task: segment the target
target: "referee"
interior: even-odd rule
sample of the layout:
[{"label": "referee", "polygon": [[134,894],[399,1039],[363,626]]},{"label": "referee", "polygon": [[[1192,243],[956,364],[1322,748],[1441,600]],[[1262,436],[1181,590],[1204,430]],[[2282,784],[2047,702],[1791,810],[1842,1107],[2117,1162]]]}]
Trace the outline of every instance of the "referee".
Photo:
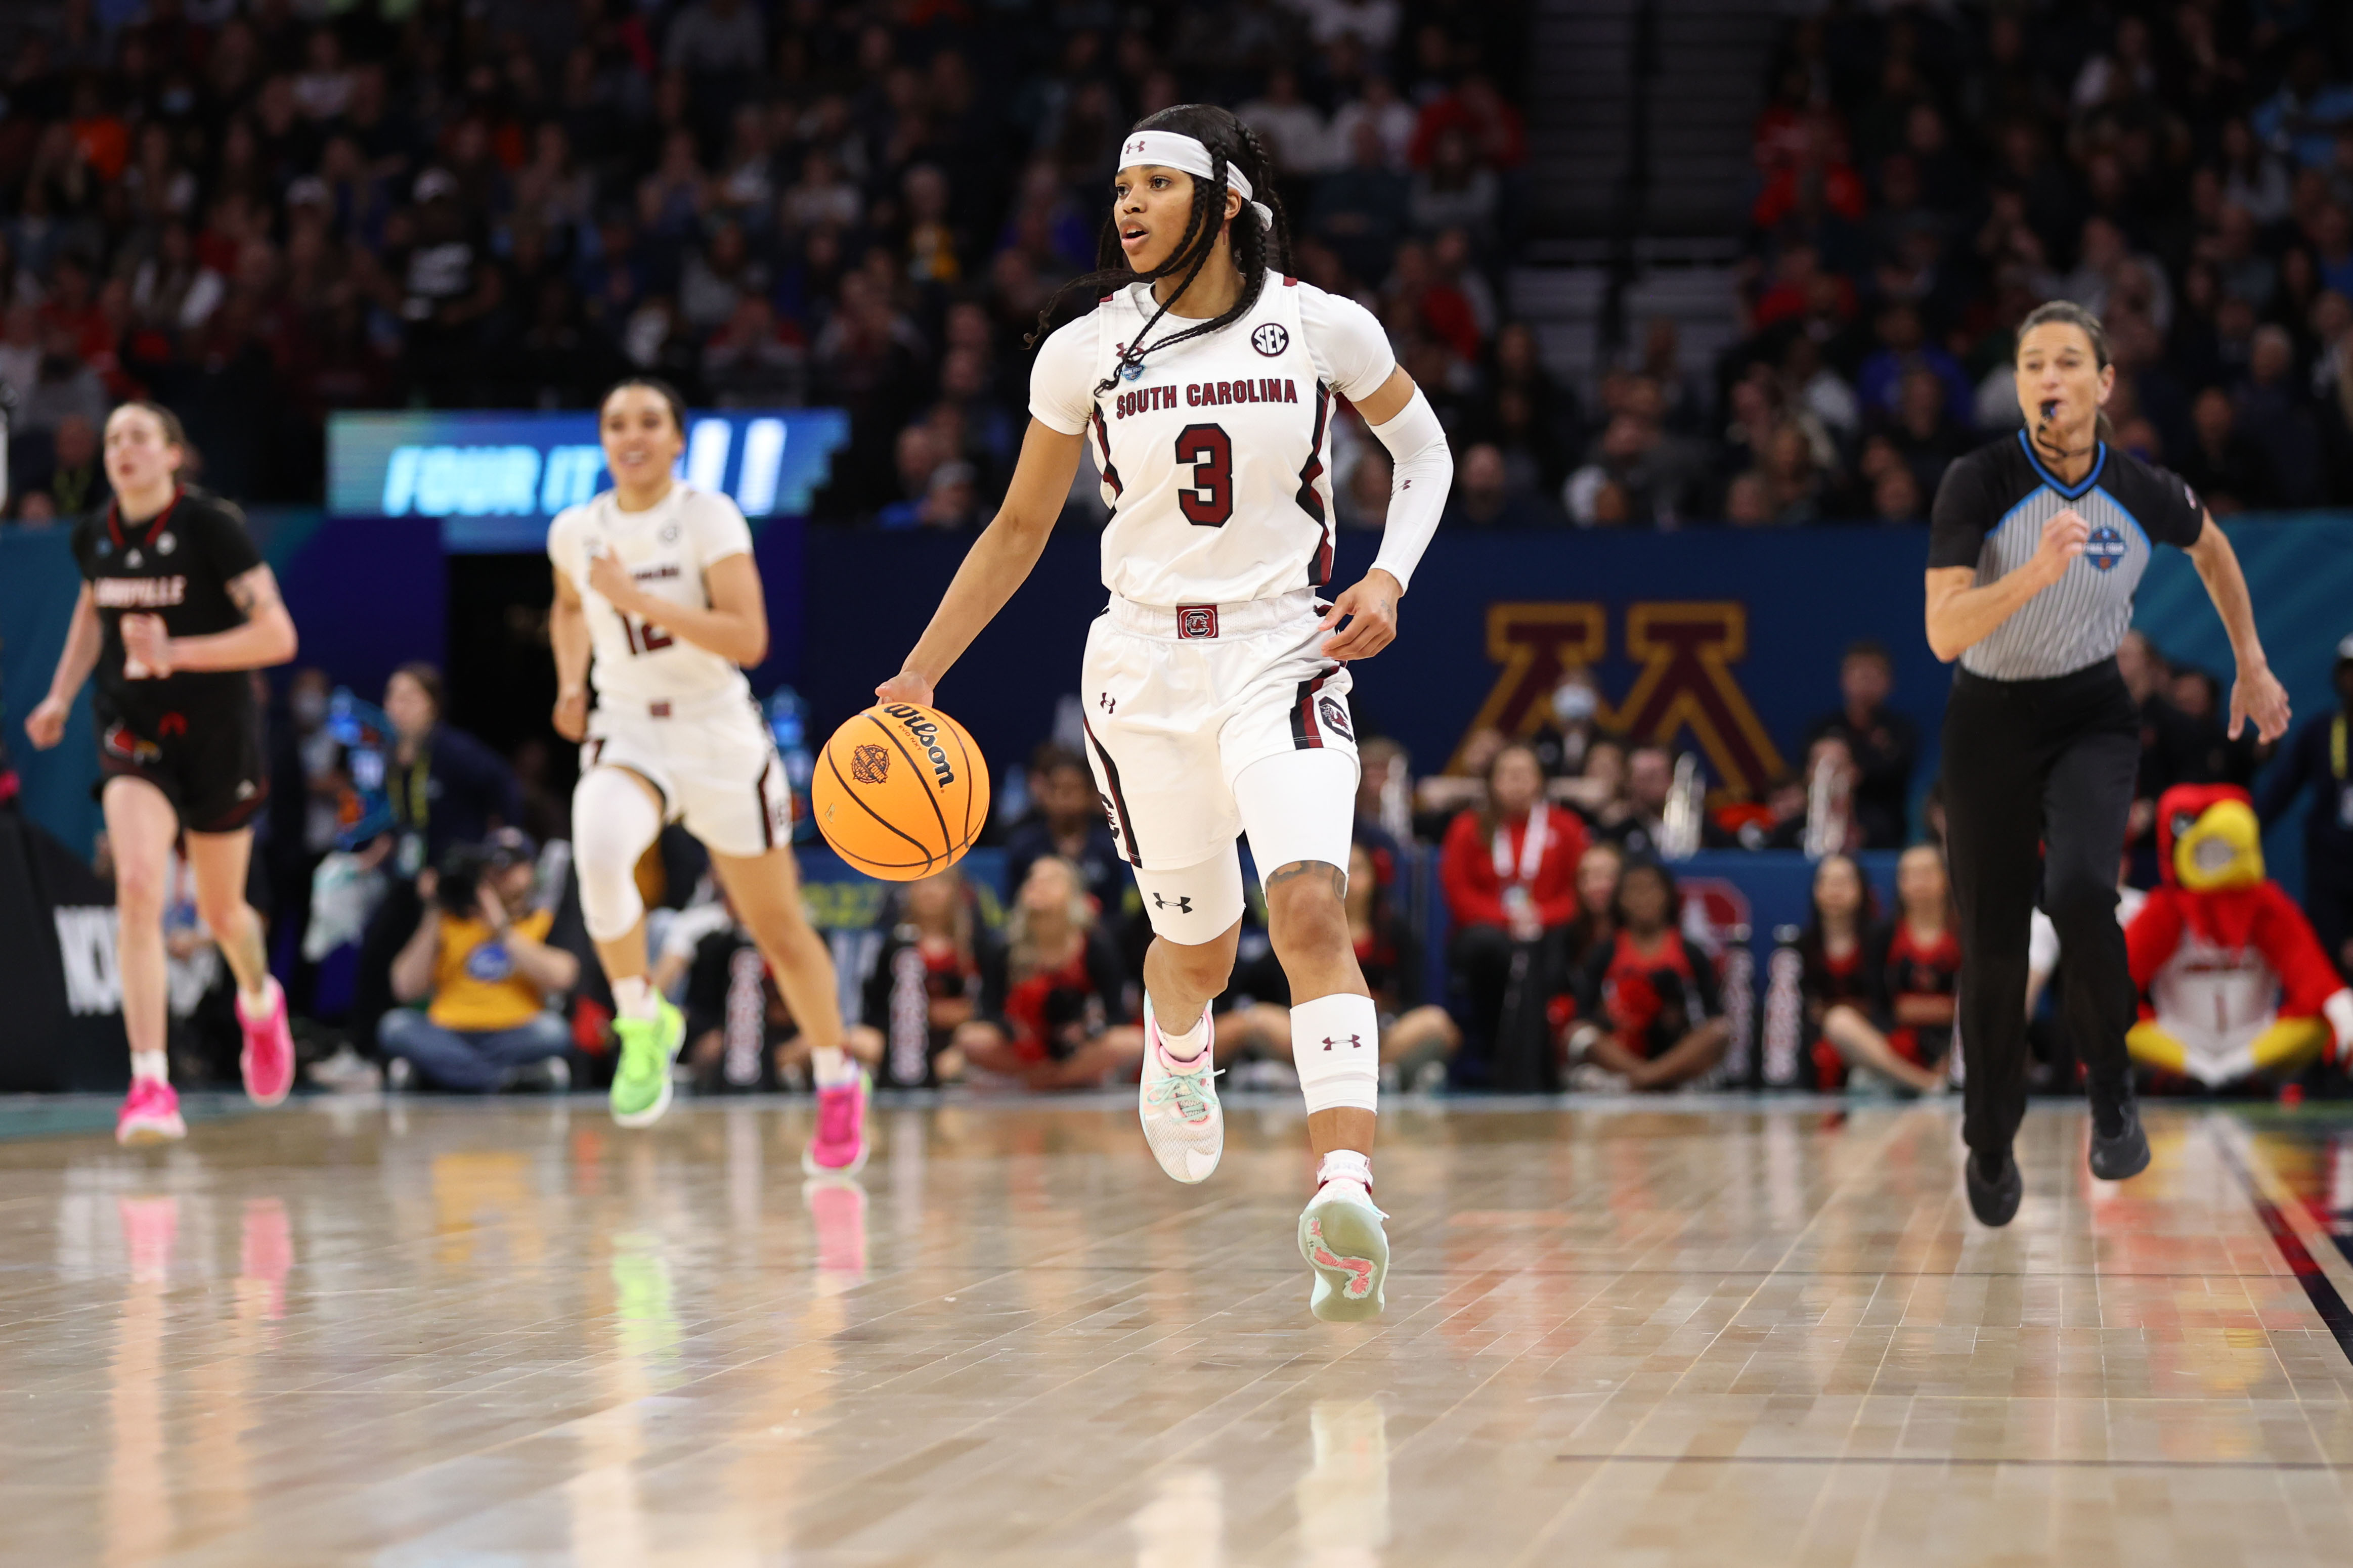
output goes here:
[{"label": "referee", "polygon": [[2024,1010],[2030,921],[2038,887],[2066,954],[2063,1011],[2086,1065],[2093,1124],[2089,1165],[2094,1176],[2117,1181],[2144,1170],[2150,1155],[2133,1100],[2125,1037],[2137,1009],[2123,935],[2115,917],[2116,876],[2139,758],[2139,716],[2114,658],[2131,621],[2135,590],[2158,542],[2188,551],[2228,631],[2238,666],[2229,717],[2233,736],[2251,718],[2265,742],[2286,731],[2289,702],[2264,659],[2243,576],[2231,545],[2182,479],[2108,446],[2103,405],[2116,380],[2103,326],[2082,306],[2052,301],[2021,322],[2015,364],[2017,396],[2032,426],[1954,462],[1936,494],[1926,583],[1926,639],[1940,660],[1959,659],[1942,733],[1948,849],[1963,948],[1959,1017],[1965,1058],[1966,1184],[1973,1212],[1987,1226],[2006,1225],[2018,1210],[2023,1184],[2010,1147],[2026,1104]]}]

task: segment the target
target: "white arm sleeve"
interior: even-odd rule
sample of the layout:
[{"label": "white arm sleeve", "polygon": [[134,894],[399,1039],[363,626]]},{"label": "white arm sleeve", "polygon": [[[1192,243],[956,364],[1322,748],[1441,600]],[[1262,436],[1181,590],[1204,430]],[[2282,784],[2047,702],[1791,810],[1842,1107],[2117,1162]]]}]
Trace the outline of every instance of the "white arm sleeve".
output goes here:
[{"label": "white arm sleeve", "polygon": [[1095,362],[1101,330],[1092,312],[1055,330],[1039,347],[1031,372],[1029,412],[1039,422],[1064,435],[1080,435],[1085,431],[1095,412],[1093,387],[1103,374]]},{"label": "white arm sleeve", "polygon": [[1409,586],[1411,574],[1437,529],[1452,482],[1453,462],[1443,427],[1421,390],[1417,386],[1405,407],[1385,424],[1369,426],[1391,455],[1393,465],[1392,492],[1381,544],[1373,566],[1394,575],[1402,588]]}]

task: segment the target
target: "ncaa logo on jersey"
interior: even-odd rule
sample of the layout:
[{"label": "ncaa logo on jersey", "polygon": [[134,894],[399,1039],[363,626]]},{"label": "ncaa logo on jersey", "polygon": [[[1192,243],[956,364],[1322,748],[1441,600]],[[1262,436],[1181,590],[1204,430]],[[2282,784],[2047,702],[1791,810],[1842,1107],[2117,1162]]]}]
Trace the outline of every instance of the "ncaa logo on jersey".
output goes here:
[{"label": "ncaa logo on jersey", "polygon": [[1284,353],[1289,345],[1289,337],[1286,328],[1276,322],[1265,322],[1256,329],[1249,338],[1252,347],[1264,357],[1275,357]]},{"label": "ncaa logo on jersey", "polygon": [[2111,571],[2125,559],[2126,552],[2126,542],[2120,531],[2111,524],[2102,523],[2091,528],[2084,549],[2084,559],[2098,571],[2105,572]]}]

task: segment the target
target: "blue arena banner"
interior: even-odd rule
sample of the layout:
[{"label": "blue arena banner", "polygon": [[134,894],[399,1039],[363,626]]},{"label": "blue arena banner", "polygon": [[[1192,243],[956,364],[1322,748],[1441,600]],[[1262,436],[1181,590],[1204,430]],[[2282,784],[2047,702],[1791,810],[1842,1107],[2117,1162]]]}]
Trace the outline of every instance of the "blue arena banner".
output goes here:
[{"label": "blue arena banner", "polygon": [[[547,524],[556,513],[610,487],[592,412],[400,412],[332,415],[328,430],[327,511],[330,518],[425,518],[440,520],[443,548],[453,552],[533,552],[543,547]],[[849,416],[838,409],[702,411],[689,414],[687,448],[677,468],[681,479],[733,497],[748,519],[806,515],[814,491],[828,477],[832,454],[849,440]]]}]

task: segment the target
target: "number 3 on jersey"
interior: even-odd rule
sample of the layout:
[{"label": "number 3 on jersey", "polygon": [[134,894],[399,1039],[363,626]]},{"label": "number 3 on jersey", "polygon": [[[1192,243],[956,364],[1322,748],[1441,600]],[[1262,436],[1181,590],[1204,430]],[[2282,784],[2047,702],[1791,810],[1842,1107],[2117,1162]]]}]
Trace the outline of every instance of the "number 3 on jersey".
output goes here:
[{"label": "number 3 on jersey", "polygon": [[632,655],[641,655],[671,647],[675,638],[657,626],[616,611],[624,629],[625,638]]},{"label": "number 3 on jersey", "polygon": [[1192,466],[1192,483],[1178,491],[1180,509],[1193,525],[1222,527],[1233,514],[1232,448],[1229,434],[1217,424],[1196,424],[1186,426],[1176,438],[1175,459],[1178,464]]}]

